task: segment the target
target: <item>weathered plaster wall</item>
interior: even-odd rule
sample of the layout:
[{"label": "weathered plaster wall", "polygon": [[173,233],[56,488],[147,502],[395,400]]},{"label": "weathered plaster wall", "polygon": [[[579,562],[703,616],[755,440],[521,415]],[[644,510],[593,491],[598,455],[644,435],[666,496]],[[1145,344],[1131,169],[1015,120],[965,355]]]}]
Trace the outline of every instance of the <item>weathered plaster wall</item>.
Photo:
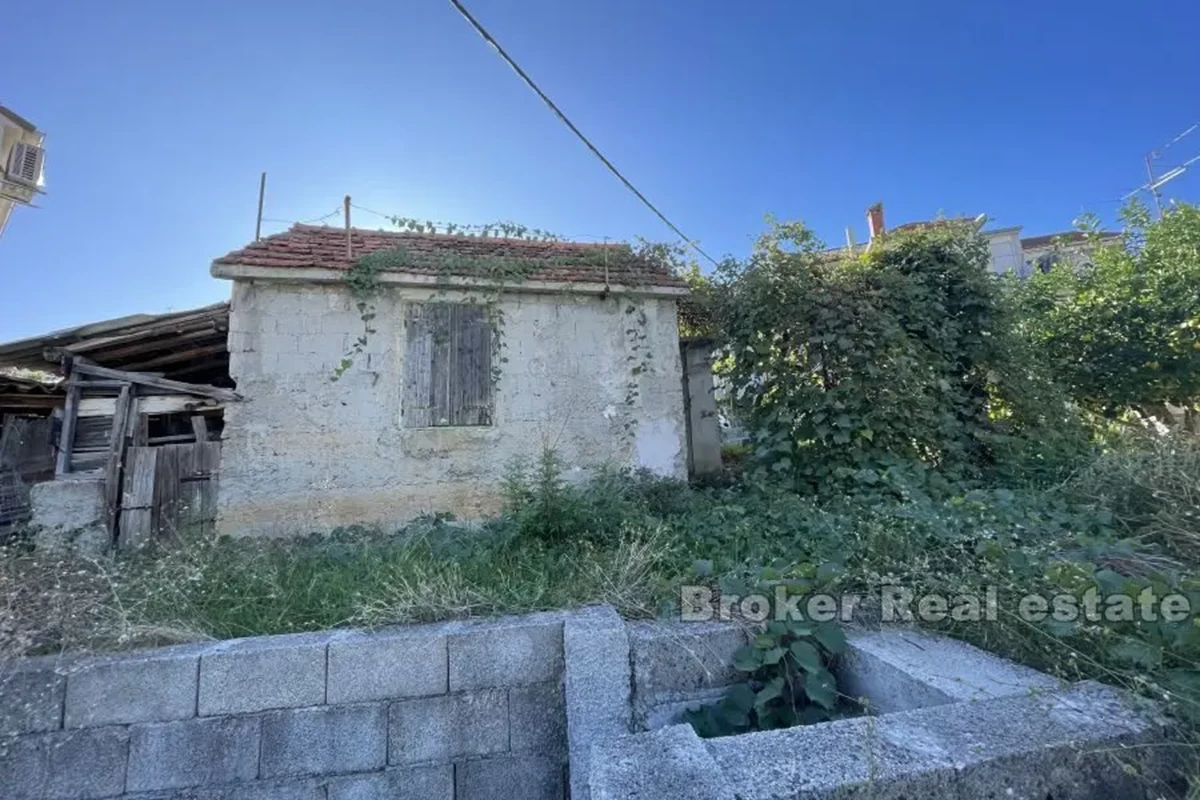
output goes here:
[{"label": "weathered plaster wall", "polygon": [[575,471],[604,463],[645,467],[682,478],[686,468],[686,447],[675,302],[670,298],[509,293],[496,302],[503,315],[504,358],[495,390],[494,426],[470,428],[406,429],[401,425],[405,303],[463,300],[461,293],[389,287],[381,290],[367,348],[339,380],[330,380],[334,370],[364,326],[348,291],[340,285],[308,285],[238,281],[234,288],[230,326],[231,373],[245,401],[226,408],[218,528],[236,535],[284,535],[322,530],[353,523],[395,523],[428,511],[451,511],[461,518],[479,517],[497,509],[504,470],[514,457],[534,458],[549,446]]}]

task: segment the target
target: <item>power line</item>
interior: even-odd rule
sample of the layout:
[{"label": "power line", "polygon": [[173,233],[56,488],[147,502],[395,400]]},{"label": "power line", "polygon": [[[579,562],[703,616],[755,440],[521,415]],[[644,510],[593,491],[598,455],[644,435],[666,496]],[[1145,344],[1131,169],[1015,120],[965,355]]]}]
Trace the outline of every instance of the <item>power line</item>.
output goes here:
[{"label": "power line", "polygon": [[308,220],[292,220],[277,218],[263,218],[263,222],[269,222],[285,224],[314,224],[318,222],[322,222],[342,212],[342,208],[339,206],[329,213],[322,216]]},{"label": "power line", "polygon": [[506,62],[593,154],[647,207],[664,223],[697,252],[713,264],[718,265],[717,261],[709,255],[677,226],[673,223],[632,184],[598,149],[538,86],[529,76],[474,17],[469,13],[460,0],[449,1],[477,32]]}]

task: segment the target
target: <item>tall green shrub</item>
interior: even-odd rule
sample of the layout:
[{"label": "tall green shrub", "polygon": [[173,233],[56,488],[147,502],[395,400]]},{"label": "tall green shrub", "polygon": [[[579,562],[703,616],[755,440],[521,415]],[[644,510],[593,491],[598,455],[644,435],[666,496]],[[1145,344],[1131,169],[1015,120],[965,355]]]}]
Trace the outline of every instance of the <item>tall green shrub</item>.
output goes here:
[{"label": "tall green shrub", "polygon": [[1163,402],[1192,407],[1200,396],[1200,207],[1182,204],[1167,212],[1161,220],[1151,221],[1144,207],[1135,204],[1125,210],[1126,230],[1122,242],[1097,248],[1084,268],[1063,263],[1015,288],[1015,297],[1020,307],[1022,332],[1049,362],[1081,403],[1100,413],[1113,415],[1132,405],[1150,410]]},{"label": "tall green shrub", "polygon": [[1003,441],[1065,414],[1061,397],[1027,365],[1017,364],[1010,318],[997,282],[988,271],[988,247],[970,226],[947,222],[885,238],[859,258],[829,253],[801,224],[772,222],[747,262],[725,264],[714,281],[712,306],[729,355],[722,364],[739,412],[751,423],[756,455],[773,472],[792,476],[801,487],[825,487],[833,477],[859,476],[900,464],[920,463],[951,480],[974,477],[991,462]]}]

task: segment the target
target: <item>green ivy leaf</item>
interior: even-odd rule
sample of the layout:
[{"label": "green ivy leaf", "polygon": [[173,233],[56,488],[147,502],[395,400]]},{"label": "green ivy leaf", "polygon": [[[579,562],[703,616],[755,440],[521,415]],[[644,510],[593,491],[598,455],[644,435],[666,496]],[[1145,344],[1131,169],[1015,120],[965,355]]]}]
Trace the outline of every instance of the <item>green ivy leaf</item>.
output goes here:
[{"label": "green ivy leaf", "polygon": [[827,670],[822,668],[806,676],[805,681],[805,693],[811,701],[828,710],[832,709],[836,705],[837,699],[836,682],[833,675]]},{"label": "green ivy leaf", "polygon": [[788,632],[797,637],[807,637],[813,634],[815,627],[814,623],[802,620],[788,621],[787,626]]},{"label": "green ivy leaf", "polygon": [[764,665],[773,665],[778,664],[780,660],[784,657],[786,651],[779,646],[763,652],[762,660]]},{"label": "green ivy leaf", "polygon": [[798,641],[792,643],[790,647],[790,652],[800,667],[810,673],[814,673],[822,669],[822,660],[819,651],[811,643],[804,641]]},{"label": "green ivy leaf", "polygon": [[762,664],[761,657],[762,651],[749,647],[742,647],[734,654],[733,665],[737,670],[744,672],[753,672],[760,668]]},{"label": "green ivy leaf", "polygon": [[755,700],[755,693],[748,684],[736,684],[725,697],[725,702],[728,707],[747,713],[753,708]]},{"label": "green ivy leaf", "polygon": [[815,636],[818,641],[830,654],[837,655],[842,653],[846,645],[846,639],[845,634],[841,628],[835,623],[830,622],[820,624],[815,631]]},{"label": "green ivy leaf", "polygon": [[760,710],[773,700],[781,697],[785,683],[783,677],[777,677],[766,683],[757,693],[755,699],[755,709]]}]

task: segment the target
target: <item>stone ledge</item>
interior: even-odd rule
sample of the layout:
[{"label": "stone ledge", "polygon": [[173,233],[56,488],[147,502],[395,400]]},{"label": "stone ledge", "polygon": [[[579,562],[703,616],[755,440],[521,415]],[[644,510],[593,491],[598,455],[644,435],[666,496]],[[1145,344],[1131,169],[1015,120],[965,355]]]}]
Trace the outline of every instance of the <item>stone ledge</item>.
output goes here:
[{"label": "stone ledge", "polygon": [[891,628],[880,631],[850,634],[846,652],[837,670],[841,690],[851,697],[869,697],[875,713],[887,713],[968,700],[980,700],[1063,688],[1066,684],[1047,675],[998,657],[958,640],[928,634],[913,628]]},{"label": "stone ledge", "polygon": [[563,666],[562,637],[563,615],[558,613],[532,615],[480,623],[465,623],[460,630],[450,633],[448,640],[448,666],[449,688],[451,692],[467,690],[519,686],[554,681],[560,678]]},{"label": "stone ledge", "polygon": [[201,648],[184,648],[165,653],[155,652],[145,656],[91,661],[68,672],[65,696],[64,727],[69,728],[144,722],[162,722],[189,718],[196,715],[197,687]]},{"label": "stone ledge", "polygon": [[354,633],[329,644],[326,700],[329,704],[426,696],[447,693],[448,687],[447,625],[431,625],[372,633]]},{"label": "stone ledge", "polygon": [[215,645],[201,656],[199,675],[198,712],[201,717],[256,712],[275,709],[319,705],[325,703],[327,647],[331,639],[338,634],[298,634],[294,635],[230,641]]},{"label": "stone ledge", "polygon": [[639,797],[762,800],[833,800],[849,796],[919,797],[925,800],[970,800],[991,795],[1022,800],[1077,800],[1157,797],[1170,779],[1170,763],[1157,748],[1137,747],[1161,740],[1167,729],[1152,707],[1110,687],[1086,682],[1061,690],[946,704],[911,711],[700,741],[687,725],[674,726],[606,743],[593,758],[591,781],[592,800],[628,800]]},{"label": "stone ledge", "polygon": [[563,628],[564,670],[564,694],[570,767],[570,788],[572,800],[589,800],[588,781],[592,748],[596,743],[629,734],[631,722],[631,673],[629,640],[626,625],[614,608],[609,605],[584,609],[567,617]]}]

